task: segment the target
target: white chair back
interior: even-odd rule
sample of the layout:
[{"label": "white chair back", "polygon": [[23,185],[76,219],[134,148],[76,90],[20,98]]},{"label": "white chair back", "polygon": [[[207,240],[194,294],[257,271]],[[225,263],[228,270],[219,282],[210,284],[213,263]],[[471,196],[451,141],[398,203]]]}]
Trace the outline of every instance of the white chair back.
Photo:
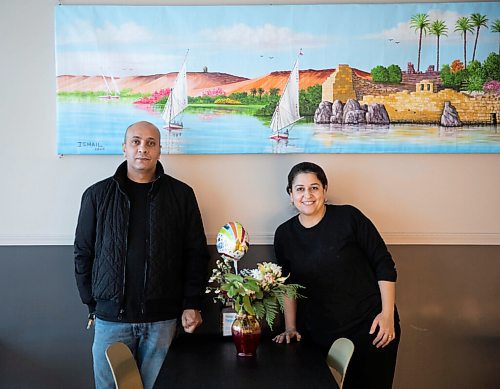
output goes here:
[{"label": "white chair back", "polygon": [[116,389],[143,389],[143,385],[139,371],[135,360],[129,348],[124,343],[116,342],[107,347],[106,356],[112,372],[116,387]]},{"label": "white chair back", "polygon": [[349,363],[354,351],[354,345],[352,341],[346,338],[340,338],[335,340],[330,349],[328,353],[327,359],[327,363],[340,389],[342,389],[343,383],[345,379],[346,374]]}]

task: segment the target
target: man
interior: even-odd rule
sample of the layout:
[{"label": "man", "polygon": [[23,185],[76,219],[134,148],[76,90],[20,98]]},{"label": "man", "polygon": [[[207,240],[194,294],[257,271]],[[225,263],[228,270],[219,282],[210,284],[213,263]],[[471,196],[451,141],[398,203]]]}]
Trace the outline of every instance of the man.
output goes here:
[{"label": "man", "polygon": [[120,341],[128,345],[135,355],[145,388],[152,388],[174,335],[178,316],[182,313],[182,324],[185,331],[191,333],[203,322],[199,310],[206,283],[207,268],[209,256],[200,213],[193,190],[187,185],[166,174],[159,160],[161,152],[159,129],[152,124],[142,121],[128,127],[122,147],[126,161],[121,164],[114,175],[89,187],[83,194],[74,245],[75,259],[75,275],[81,299],[89,308],[89,325],[96,316],[93,352],[95,382],[97,388],[114,388],[114,381],[105,356],[105,350],[113,342]]}]

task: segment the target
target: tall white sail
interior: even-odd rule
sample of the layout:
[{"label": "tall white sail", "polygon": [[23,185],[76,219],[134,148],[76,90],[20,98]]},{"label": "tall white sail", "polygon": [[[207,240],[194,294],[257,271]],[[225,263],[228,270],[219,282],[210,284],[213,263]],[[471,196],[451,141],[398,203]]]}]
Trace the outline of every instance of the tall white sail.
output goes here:
[{"label": "tall white sail", "polygon": [[288,129],[292,124],[301,119],[299,111],[299,59],[297,58],[279,102],[274,112],[271,122],[270,127],[272,130],[271,138],[288,138]]},{"label": "tall white sail", "polygon": [[116,83],[116,81],[112,74],[111,77],[110,75],[114,91],[114,95],[117,96],[120,94],[120,91]]},{"label": "tall white sail", "polygon": [[104,99],[119,99],[120,97],[119,90],[116,84],[114,77],[111,75],[111,79],[113,86],[114,90],[114,94],[112,91],[106,77],[102,74],[101,73],[107,92],[107,94],[102,96],[98,96],[99,98]]},{"label": "tall white sail", "polygon": [[106,78],[103,74],[102,77],[104,81],[108,94],[109,95],[113,94],[112,93]]},{"label": "tall white sail", "polygon": [[188,106],[187,83],[186,62],[187,58],[186,57],[171,89],[169,97],[163,111],[162,116],[166,124],[164,128],[182,128],[182,123],[175,123],[174,119]]}]

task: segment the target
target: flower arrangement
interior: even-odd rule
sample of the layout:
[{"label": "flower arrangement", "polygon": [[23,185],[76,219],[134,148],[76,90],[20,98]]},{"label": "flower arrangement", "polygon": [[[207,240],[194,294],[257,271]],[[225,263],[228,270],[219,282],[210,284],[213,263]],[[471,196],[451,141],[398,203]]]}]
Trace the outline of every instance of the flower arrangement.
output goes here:
[{"label": "flower arrangement", "polygon": [[291,298],[296,298],[303,297],[297,291],[303,286],[296,284],[284,284],[288,276],[283,276],[281,267],[273,263],[268,262],[258,263],[256,269],[243,269],[239,273],[233,272],[231,265],[233,261],[227,258],[216,261],[216,268],[212,269],[212,274],[208,282],[214,286],[207,286],[206,293],[214,293],[214,302],[219,301],[225,305],[230,302],[233,304],[234,308],[238,315],[248,314],[257,317],[257,319],[265,319],[271,329],[274,321],[279,311],[283,312],[285,296]]}]

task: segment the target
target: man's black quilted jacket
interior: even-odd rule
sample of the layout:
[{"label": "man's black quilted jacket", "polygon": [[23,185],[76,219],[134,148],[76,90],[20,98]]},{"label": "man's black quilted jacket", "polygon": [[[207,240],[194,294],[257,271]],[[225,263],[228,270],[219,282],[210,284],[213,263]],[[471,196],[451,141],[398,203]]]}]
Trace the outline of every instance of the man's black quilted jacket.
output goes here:
[{"label": "man's black quilted jacket", "polygon": [[[162,165],[157,162],[156,177],[149,194],[150,214],[150,230],[149,251],[146,255],[146,263],[144,313],[165,314],[170,317],[175,317],[184,309],[199,309],[206,284],[207,266],[209,257],[200,213],[193,190],[187,185],[164,173]],[[89,308],[89,312],[107,317],[118,318],[123,302],[125,286],[125,261],[127,253],[127,243],[129,212],[129,201],[122,189],[127,170],[126,161],[118,167],[115,175],[91,186],[83,193],[74,246],[75,260],[75,274],[81,299]]]}]

